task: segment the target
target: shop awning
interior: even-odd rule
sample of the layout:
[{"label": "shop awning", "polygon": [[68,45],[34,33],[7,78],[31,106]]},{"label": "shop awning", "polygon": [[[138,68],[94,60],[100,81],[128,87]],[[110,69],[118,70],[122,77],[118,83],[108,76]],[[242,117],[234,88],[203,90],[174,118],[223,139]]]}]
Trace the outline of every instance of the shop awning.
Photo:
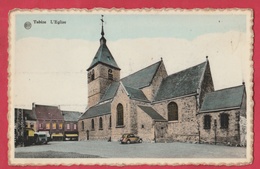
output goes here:
[{"label": "shop awning", "polygon": [[66,137],[78,137],[78,134],[66,134]]},{"label": "shop awning", "polygon": [[50,136],[55,137],[63,137],[63,134],[61,133],[54,133]]}]

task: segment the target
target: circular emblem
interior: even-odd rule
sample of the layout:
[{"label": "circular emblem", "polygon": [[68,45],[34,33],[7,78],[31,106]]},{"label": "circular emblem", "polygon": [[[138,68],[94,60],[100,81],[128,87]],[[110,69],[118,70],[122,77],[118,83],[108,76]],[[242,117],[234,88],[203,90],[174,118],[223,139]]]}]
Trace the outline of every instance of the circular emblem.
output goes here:
[{"label": "circular emblem", "polygon": [[26,21],[24,25],[25,29],[29,30],[27,29],[29,29],[33,26],[32,25],[28,20],[27,23]]}]

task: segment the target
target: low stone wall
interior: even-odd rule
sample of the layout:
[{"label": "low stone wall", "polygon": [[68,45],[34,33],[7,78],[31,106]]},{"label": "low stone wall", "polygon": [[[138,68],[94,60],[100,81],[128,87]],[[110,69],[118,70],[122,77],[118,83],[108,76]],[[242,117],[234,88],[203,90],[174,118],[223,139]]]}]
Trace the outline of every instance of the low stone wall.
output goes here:
[{"label": "low stone wall", "polygon": [[246,125],[247,119],[245,117],[241,116],[240,117],[240,122],[239,120],[240,128],[240,145],[242,146],[246,146],[247,144],[246,145],[247,140],[246,133],[247,135],[247,130],[245,129],[247,129]]},{"label": "low stone wall", "polygon": [[[230,110],[228,111],[223,111],[215,112],[203,113],[198,115],[198,119],[200,124],[200,142],[202,143],[215,144],[215,142],[218,144],[230,145],[235,146],[240,145],[239,124],[239,110]],[[221,128],[220,115],[221,113],[225,113],[229,115],[229,123],[228,128],[224,129],[225,128]],[[211,125],[209,129],[204,129],[204,116],[206,115],[210,115],[211,117]],[[217,127],[215,133],[214,119],[216,119],[216,123]],[[215,134],[216,136],[216,141],[215,138]]]},{"label": "low stone wall", "polygon": [[[84,141],[89,139],[90,140],[108,140],[111,136],[111,128],[109,128],[109,122],[110,114],[106,114],[108,115],[99,116],[87,119],[79,120],[78,124],[79,134],[79,139],[80,141]],[[99,118],[102,117],[103,124],[103,128],[101,130],[99,127]],[[92,119],[94,119],[94,129],[92,129],[91,122]],[[84,129],[82,129],[82,121],[84,121]]]}]

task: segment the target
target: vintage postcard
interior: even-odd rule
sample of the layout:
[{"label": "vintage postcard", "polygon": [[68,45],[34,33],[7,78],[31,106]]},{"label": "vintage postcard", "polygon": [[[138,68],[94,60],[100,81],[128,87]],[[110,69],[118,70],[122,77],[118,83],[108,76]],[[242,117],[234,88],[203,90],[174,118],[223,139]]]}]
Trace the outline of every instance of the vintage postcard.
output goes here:
[{"label": "vintage postcard", "polygon": [[128,10],[122,9],[64,10],[30,10],[16,9],[9,13],[9,59],[9,165],[92,165],[96,164],[103,165],[184,165],[188,164],[205,165],[243,165],[252,163],[253,157],[253,58],[253,11],[249,9],[144,9]]}]

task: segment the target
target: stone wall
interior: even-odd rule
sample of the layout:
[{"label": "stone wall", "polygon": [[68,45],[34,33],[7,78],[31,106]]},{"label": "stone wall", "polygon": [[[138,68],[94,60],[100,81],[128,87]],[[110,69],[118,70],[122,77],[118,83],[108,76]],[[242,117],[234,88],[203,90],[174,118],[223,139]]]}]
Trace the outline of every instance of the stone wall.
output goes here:
[{"label": "stone wall", "polygon": [[136,134],[142,138],[144,142],[149,142],[154,141],[155,136],[154,125],[153,119],[139,108],[137,108],[137,125],[138,133]]},{"label": "stone wall", "polygon": [[[130,100],[123,86],[121,84],[118,89],[117,93],[114,98],[111,104],[111,108],[112,126],[112,131],[111,136],[113,141],[118,141],[122,135],[122,134],[131,132],[131,116],[130,111],[131,113],[131,107]],[[117,107],[119,103],[123,105],[124,125],[122,126],[117,126]]]},{"label": "stone wall", "polygon": [[[94,80],[90,81],[88,79],[88,107],[92,107],[94,105],[98,103],[103,96],[107,88],[113,81],[117,81],[120,80],[120,70],[115,69],[107,66],[101,65],[103,64],[99,64],[97,65],[88,72],[90,72],[94,70]],[[112,71],[113,76],[113,80],[109,80],[108,77],[108,69],[111,69]]]},{"label": "stone wall", "polygon": [[200,93],[198,99],[199,99],[198,102],[199,107],[197,108],[200,108],[203,102],[204,98],[206,94],[207,93],[212,92],[214,91],[214,87],[212,78],[210,68],[209,62],[207,62],[206,68],[201,84],[200,92],[198,93]]},{"label": "stone wall", "polygon": [[186,97],[169,100],[158,103],[155,103],[153,107],[154,107],[156,111],[160,114],[167,120],[168,120],[168,107],[167,107],[170,102],[175,102],[178,106],[178,120],[176,121],[170,121],[168,122],[167,135],[167,139],[170,143],[171,141],[192,142],[198,142],[198,123],[196,117],[197,110],[197,105],[196,97],[194,96],[188,96],[190,97]]},{"label": "stone wall", "polygon": [[[118,89],[117,93],[113,100],[111,105],[112,125],[112,139],[113,141],[117,141],[124,133],[129,133],[138,134],[138,127],[140,127],[138,121],[138,115],[137,108],[138,110],[138,105],[147,105],[150,103],[146,103],[141,101],[136,100],[132,100],[128,97],[126,92],[123,86],[121,84]],[[116,123],[117,117],[117,106],[119,103],[123,105],[124,115],[124,125],[122,126],[116,126],[117,122]]]},{"label": "stone wall", "polygon": [[[108,115],[99,116],[87,119],[81,120],[79,120],[78,124],[79,136],[79,140],[81,141],[85,141],[89,139],[90,140],[108,140],[111,136],[111,129],[109,126],[109,124],[110,114],[106,114]],[[102,117],[103,124],[103,128],[101,130],[99,127],[99,118]],[[94,120],[94,129],[92,129],[92,124],[91,122],[93,118]],[[82,121],[84,121],[84,129],[82,129]],[[89,134],[89,137],[87,137],[87,134]]]},{"label": "stone wall", "polygon": [[246,92],[244,92],[243,101],[242,101],[240,117],[239,126],[240,126],[239,130],[240,128],[239,132],[240,130],[240,145],[242,146],[246,146],[247,144],[247,121],[246,106],[247,102],[246,104]]},{"label": "stone wall", "polygon": [[163,79],[167,77],[167,72],[164,65],[163,61],[162,61],[152,81],[151,85],[146,87],[142,89],[143,93],[144,93],[148,100],[152,101],[154,99],[155,95],[158,90],[161,83]]},{"label": "stone wall", "polygon": [[159,121],[155,122],[154,123],[154,132],[155,142],[171,142],[171,140],[169,140],[168,131],[168,123],[167,121],[163,122],[157,122]]},{"label": "stone wall", "polygon": [[247,128],[246,126],[247,120],[244,116],[240,116],[240,122],[239,120],[240,128],[240,146],[246,146],[247,144],[247,136],[246,138],[247,134]]},{"label": "stone wall", "polygon": [[[198,114],[198,118],[200,125],[200,139],[201,143],[205,143],[214,144],[215,142],[215,134],[214,119],[216,119],[216,126],[217,124],[216,131],[216,140],[217,144],[234,145],[240,145],[240,136],[239,132],[240,128],[239,124],[240,118],[240,111],[241,110],[237,109],[236,110],[218,111],[219,112],[206,113]],[[229,124],[227,129],[225,129],[221,128],[220,115],[221,113],[225,113],[229,115]],[[204,116],[206,115],[210,115],[211,117],[211,124],[210,129],[204,129]]]}]

